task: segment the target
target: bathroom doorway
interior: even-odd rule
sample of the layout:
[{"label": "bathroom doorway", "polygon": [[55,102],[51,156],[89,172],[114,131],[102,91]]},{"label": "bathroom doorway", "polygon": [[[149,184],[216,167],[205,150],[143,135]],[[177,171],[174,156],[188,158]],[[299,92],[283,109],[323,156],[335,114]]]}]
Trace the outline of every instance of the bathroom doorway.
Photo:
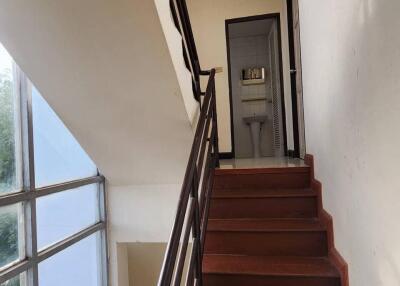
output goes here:
[{"label": "bathroom doorway", "polygon": [[231,122],[231,134],[233,157],[238,158],[282,157],[287,155],[287,137],[283,77],[280,17],[279,13],[266,15],[226,20],[226,29],[228,57],[230,96]]}]

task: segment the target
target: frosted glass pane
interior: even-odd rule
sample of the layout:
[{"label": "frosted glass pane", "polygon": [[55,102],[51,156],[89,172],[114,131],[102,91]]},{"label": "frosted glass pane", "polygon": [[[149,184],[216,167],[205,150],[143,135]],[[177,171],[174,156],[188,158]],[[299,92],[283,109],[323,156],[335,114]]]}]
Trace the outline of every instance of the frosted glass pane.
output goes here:
[{"label": "frosted glass pane", "polygon": [[18,155],[20,148],[19,140],[18,139],[19,127],[17,103],[15,91],[15,82],[13,74],[13,61],[11,57],[0,43],[0,195],[11,192],[19,191],[21,187],[19,156]]},{"label": "frosted glass pane", "polygon": [[43,197],[37,199],[37,224],[38,248],[41,249],[76,233],[94,224],[99,221],[99,211],[98,184],[82,187]]},{"label": "frosted glass pane", "polygon": [[97,170],[95,165],[63,123],[35,88],[33,88],[32,96],[33,116],[34,145],[35,159],[35,174],[36,186],[43,186],[93,176],[97,174]]},{"label": "frosted glass pane", "polygon": [[0,286],[25,286],[26,284],[26,273],[23,273],[15,277],[0,284]]},{"label": "frosted glass pane", "polygon": [[100,233],[96,233],[75,244],[61,252],[51,257],[39,264],[39,285],[42,286],[94,286],[101,285],[101,266]]},{"label": "frosted glass pane", "polygon": [[11,205],[4,207],[0,207],[0,268],[4,267],[17,261],[23,259],[24,248],[23,241],[24,237],[23,226],[22,203]]}]

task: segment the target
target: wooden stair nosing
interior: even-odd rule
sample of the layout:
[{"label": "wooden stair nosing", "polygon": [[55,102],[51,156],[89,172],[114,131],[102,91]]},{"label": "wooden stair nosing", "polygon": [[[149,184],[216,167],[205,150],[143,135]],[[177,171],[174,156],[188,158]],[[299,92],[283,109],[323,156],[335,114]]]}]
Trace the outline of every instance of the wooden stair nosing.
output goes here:
[{"label": "wooden stair nosing", "polygon": [[269,219],[259,218],[252,219],[244,218],[237,219],[210,219],[208,223],[207,232],[326,232],[327,230],[325,226],[318,220],[314,218],[304,219],[293,219],[285,218],[287,219],[273,218]]},{"label": "wooden stair nosing", "polygon": [[241,198],[276,198],[297,197],[317,197],[317,193],[310,189],[302,189],[304,188],[298,189],[244,189],[214,189],[212,196],[212,199]]},{"label": "wooden stair nosing", "polygon": [[248,175],[269,174],[284,174],[305,173],[309,173],[310,171],[310,167],[308,166],[305,166],[301,167],[281,167],[259,168],[248,168],[226,169],[216,169],[215,171],[215,175],[217,176],[232,175]]},{"label": "wooden stair nosing", "polygon": [[282,257],[260,256],[205,254],[203,261],[203,274],[234,275],[245,275],[264,276],[269,277],[273,276],[296,277],[322,277],[339,278],[340,274],[328,259],[324,257]]}]

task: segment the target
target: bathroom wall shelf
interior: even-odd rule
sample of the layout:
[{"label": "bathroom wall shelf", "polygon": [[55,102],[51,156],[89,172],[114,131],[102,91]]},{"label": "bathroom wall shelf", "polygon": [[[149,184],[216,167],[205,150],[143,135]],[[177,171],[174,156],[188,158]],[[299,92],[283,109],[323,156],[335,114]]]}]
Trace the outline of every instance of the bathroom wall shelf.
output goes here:
[{"label": "bathroom wall shelf", "polygon": [[272,99],[268,98],[265,96],[242,96],[241,99],[242,102],[246,102],[259,101],[265,101],[272,102]]},{"label": "bathroom wall shelf", "polygon": [[241,81],[242,83],[242,85],[257,85],[264,84],[265,82],[265,78],[261,78],[259,79],[246,79]]}]

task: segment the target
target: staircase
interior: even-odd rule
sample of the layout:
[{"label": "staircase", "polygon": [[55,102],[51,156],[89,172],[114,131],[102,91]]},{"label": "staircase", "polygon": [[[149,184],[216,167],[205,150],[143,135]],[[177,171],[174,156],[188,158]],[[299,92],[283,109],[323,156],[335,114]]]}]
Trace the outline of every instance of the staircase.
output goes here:
[{"label": "staircase", "polygon": [[[171,15],[177,29],[182,36],[183,55],[186,67],[191,72],[194,97],[199,103],[201,110],[177,208],[177,212],[159,277],[158,286],[184,285],[217,286],[348,286],[347,265],[336,250],[333,243],[333,229],[332,218],[322,209],[321,185],[314,177],[312,156],[307,156],[305,167],[223,170],[215,168],[219,166],[218,136],[215,82],[215,69],[205,71],[201,69],[185,0],[170,0]],[[200,76],[209,76],[206,91],[201,90]],[[192,241],[189,248],[189,235]]]},{"label": "staircase", "polygon": [[301,167],[253,169],[216,170],[205,242],[203,261],[203,285],[212,286],[348,286],[346,265],[333,246],[332,224],[329,215],[322,209],[320,185],[313,177],[312,158],[308,157],[309,166]]}]

